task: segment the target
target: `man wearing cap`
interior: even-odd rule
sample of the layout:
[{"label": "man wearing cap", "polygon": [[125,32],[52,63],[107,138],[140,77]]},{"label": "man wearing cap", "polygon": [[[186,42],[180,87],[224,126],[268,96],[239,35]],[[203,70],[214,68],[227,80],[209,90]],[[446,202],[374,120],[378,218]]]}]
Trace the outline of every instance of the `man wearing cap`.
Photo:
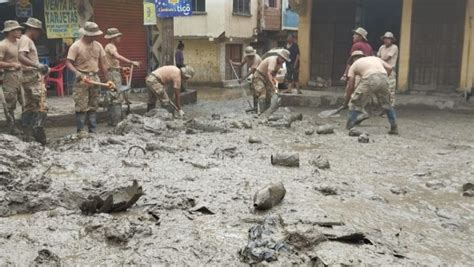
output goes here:
[{"label": "man wearing cap", "polygon": [[[244,51],[244,57],[242,62],[233,62],[230,58],[229,60],[230,64],[241,67],[241,66],[246,65],[247,69],[247,73],[245,77],[244,77],[239,80],[239,84],[242,80],[246,80],[250,75],[254,75],[257,68],[262,61],[261,57],[257,54],[256,50],[251,46],[247,46]],[[255,91],[253,87],[253,83],[251,83],[250,88],[254,101],[254,108],[257,108],[257,99],[258,99],[255,93]]]},{"label": "man wearing cap", "polygon": [[[373,50],[371,46],[368,42],[368,33],[364,28],[360,27],[354,30],[353,31],[353,43],[349,56],[355,51],[361,51],[363,52],[365,56],[373,56]],[[351,64],[347,64],[346,68],[342,77],[341,76],[341,80],[347,80],[347,73],[349,69],[350,65]]]},{"label": "man wearing cap", "polygon": [[11,20],[4,21],[4,27],[3,32],[6,38],[0,42],[0,69],[3,69],[4,73],[3,82],[3,92],[7,106],[8,114],[5,114],[10,133],[16,135],[21,134],[16,126],[15,117],[16,102],[18,102],[23,105],[21,82],[21,65],[18,58],[18,40],[21,36],[21,29],[23,28],[17,21]]},{"label": "man wearing cap", "polygon": [[[194,70],[192,67],[188,66],[181,68],[170,65],[168,66],[164,66],[157,69],[147,76],[146,80],[146,84],[148,91],[148,103],[147,110],[150,111],[156,107],[156,101],[160,100],[162,106],[172,113],[177,112],[181,118],[185,115],[181,108],[180,93],[182,83],[186,80],[191,79],[194,75]],[[171,102],[166,91],[167,87],[172,87],[174,92],[176,105]]]},{"label": "man wearing cap", "polygon": [[386,62],[392,67],[392,71],[389,77],[389,87],[391,98],[392,107],[395,103],[395,95],[397,78],[395,70],[398,58],[399,51],[398,46],[394,44],[396,40],[393,33],[387,32],[380,38],[384,43],[378,50],[377,56]]},{"label": "man wearing cap", "polygon": [[[121,62],[139,67],[141,62],[130,60],[119,54],[117,48],[117,44],[120,43],[122,34],[117,28],[108,28],[106,34],[104,38],[110,41],[105,47],[105,52],[109,75],[109,79],[115,84],[117,88],[122,84],[122,80],[120,62]],[[112,91],[108,90],[106,97],[106,101],[108,116],[108,126],[116,126],[121,119],[121,107],[124,99],[128,105],[129,103],[128,94],[125,92],[122,93],[118,90]],[[114,114],[116,110],[120,111],[120,114]],[[120,108],[113,108],[118,107]]]},{"label": "man wearing cap", "polygon": [[98,108],[98,100],[100,89],[99,87],[88,82],[89,81],[100,82],[98,74],[101,67],[105,77],[108,77],[107,66],[105,56],[105,52],[101,44],[95,40],[97,37],[103,34],[96,23],[90,22],[86,22],[80,31],[83,36],[71,45],[67,57],[66,65],[71,71],[75,73],[76,77],[73,87],[73,97],[75,104],[77,131],[82,137],[88,134],[84,129],[87,116],[89,120],[88,123],[89,133],[95,133],[97,125],[96,111]]},{"label": "man wearing cap", "polygon": [[290,53],[287,49],[282,49],[277,52],[278,55],[270,56],[263,60],[257,68],[252,82],[255,90],[255,93],[258,99],[258,113],[261,114],[266,111],[269,107],[270,102],[272,97],[276,91],[276,84],[277,82],[275,78],[276,75],[282,66],[286,62],[290,62]]},{"label": "man wearing cap", "polygon": [[[351,66],[348,72],[348,81],[346,91],[346,97],[344,107],[349,107],[349,115],[346,127],[347,129],[351,129],[356,125],[358,117],[364,111],[365,107],[371,100],[371,95],[375,95],[380,105],[386,112],[387,117],[390,124],[390,129],[389,134],[398,134],[398,130],[396,122],[396,116],[394,108],[390,105],[390,97],[388,76],[389,76],[392,70],[391,66],[379,58],[374,56],[370,56],[366,57],[363,51],[358,50],[353,52],[349,60]],[[356,87],[355,82],[356,76],[362,78]]]},{"label": "man wearing cap", "polygon": [[35,18],[29,18],[25,24],[26,32],[21,37],[18,42],[19,61],[22,63],[22,86],[24,90],[25,99],[24,108],[22,116],[22,124],[26,141],[31,141],[32,137],[38,142],[44,145],[46,144],[46,137],[43,126],[43,122],[47,115],[46,94],[46,88],[44,82],[44,75],[48,74],[49,68],[45,65],[40,63],[36,47],[34,43],[41,35],[43,31],[41,21]]}]

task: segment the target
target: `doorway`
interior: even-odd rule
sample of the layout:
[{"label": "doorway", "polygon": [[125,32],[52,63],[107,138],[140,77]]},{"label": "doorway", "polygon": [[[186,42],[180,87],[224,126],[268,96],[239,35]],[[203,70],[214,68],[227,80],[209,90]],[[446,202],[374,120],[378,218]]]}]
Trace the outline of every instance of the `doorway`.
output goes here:
[{"label": "doorway", "polygon": [[[230,59],[234,62],[241,62],[242,60],[242,45],[240,44],[227,44],[225,45],[226,53],[225,51],[226,59]],[[230,65],[226,61],[225,68],[225,80],[231,80],[236,79],[235,75]],[[241,68],[234,68],[237,73],[238,77],[242,77],[241,72]]]},{"label": "doorway", "polygon": [[431,91],[452,92],[459,87],[460,73],[464,32],[464,28],[466,0],[416,0],[413,5],[410,71],[410,86],[413,90],[422,91]]}]

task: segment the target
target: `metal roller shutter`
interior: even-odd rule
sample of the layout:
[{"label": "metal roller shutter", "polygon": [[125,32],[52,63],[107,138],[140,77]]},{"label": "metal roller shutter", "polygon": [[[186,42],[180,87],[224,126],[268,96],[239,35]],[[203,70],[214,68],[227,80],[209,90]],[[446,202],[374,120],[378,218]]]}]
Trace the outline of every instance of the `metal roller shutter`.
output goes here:
[{"label": "metal roller shutter", "polygon": [[[142,66],[139,68],[134,70],[133,83],[134,86],[143,86],[146,74],[147,74],[147,39],[145,27],[143,24],[143,0],[93,0],[94,16],[94,20],[104,32],[109,28],[114,27],[119,29],[123,34],[122,40],[118,47],[119,53],[127,58],[142,62]],[[105,46],[106,42],[105,38],[99,38],[99,41]]]}]

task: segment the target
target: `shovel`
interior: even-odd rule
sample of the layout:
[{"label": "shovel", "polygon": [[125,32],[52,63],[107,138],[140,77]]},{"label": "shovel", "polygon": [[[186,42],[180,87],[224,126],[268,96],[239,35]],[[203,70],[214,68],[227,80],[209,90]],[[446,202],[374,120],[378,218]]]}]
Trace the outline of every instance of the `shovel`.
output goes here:
[{"label": "shovel", "polygon": [[[236,79],[240,79],[239,78],[235,69],[232,63],[229,62],[229,63],[236,78]],[[247,95],[246,91],[245,90],[242,86],[240,82],[239,81],[239,85],[242,91],[243,96],[246,98],[247,98]],[[254,108],[251,104],[249,100],[247,99],[247,101],[248,104],[251,109],[255,109]]]},{"label": "shovel", "polygon": [[[119,89],[120,92],[124,93],[130,90],[131,88],[131,83],[133,76],[134,65],[131,65],[130,71],[129,75],[126,75],[126,85],[122,85]],[[127,108],[126,113],[127,115],[130,114],[130,101],[128,100],[128,96],[126,96],[126,100]]]},{"label": "shovel", "polygon": [[342,106],[337,109],[335,109],[323,111],[318,115],[319,117],[324,119],[327,118],[333,117],[339,114],[344,108],[343,106]]}]

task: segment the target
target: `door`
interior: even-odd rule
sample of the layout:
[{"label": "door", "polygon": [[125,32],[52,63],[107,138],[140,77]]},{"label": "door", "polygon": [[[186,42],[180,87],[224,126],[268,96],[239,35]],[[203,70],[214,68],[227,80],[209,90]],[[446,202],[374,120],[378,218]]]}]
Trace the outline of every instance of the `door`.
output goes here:
[{"label": "door", "polygon": [[[226,44],[226,62],[228,58],[229,59],[230,59],[234,62],[241,62],[242,60],[242,45],[240,44]],[[226,69],[225,76],[225,80],[232,80],[237,79],[229,63],[227,61],[226,64],[225,71]],[[241,68],[239,67],[234,67],[235,71],[236,71],[238,76],[241,77]]]},{"label": "door", "polygon": [[356,0],[316,0],[313,6],[312,24],[311,31],[311,79],[317,81],[318,77],[330,82],[330,84],[335,85],[342,84],[339,80],[344,71],[352,43],[352,31],[355,25],[356,11]]},{"label": "door", "polygon": [[413,90],[426,91],[438,91],[451,92],[459,87],[465,15],[466,0],[415,0],[413,6],[411,55],[410,74],[410,85]]}]

